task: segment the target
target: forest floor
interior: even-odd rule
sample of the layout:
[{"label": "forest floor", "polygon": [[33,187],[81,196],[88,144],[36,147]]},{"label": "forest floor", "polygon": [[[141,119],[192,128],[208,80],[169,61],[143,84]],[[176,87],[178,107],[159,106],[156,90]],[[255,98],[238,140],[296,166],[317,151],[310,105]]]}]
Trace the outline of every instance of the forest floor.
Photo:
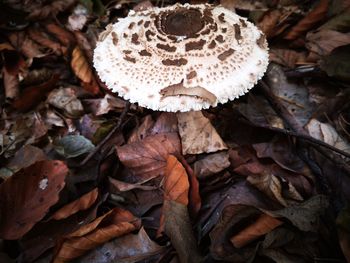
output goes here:
[{"label": "forest floor", "polygon": [[[247,94],[231,102],[192,114],[159,112],[139,107],[110,92],[100,80],[92,65],[93,52],[98,36],[108,24],[126,16],[130,10],[175,4],[170,1],[141,2],[137,1],[71,0],[44,1],[34,0],[9,0],[0,2],[0,61],[1,69],[0,106],[0,262],[90,262],[94,263],[127,262],[350,262],[350,0],[272,0],[260,1],[222,0],[221,4],[253,22],[265,33],[269,44],[270,64],[264,78]],[[193,0],[191,4],[206,3],[201,0]]]}]

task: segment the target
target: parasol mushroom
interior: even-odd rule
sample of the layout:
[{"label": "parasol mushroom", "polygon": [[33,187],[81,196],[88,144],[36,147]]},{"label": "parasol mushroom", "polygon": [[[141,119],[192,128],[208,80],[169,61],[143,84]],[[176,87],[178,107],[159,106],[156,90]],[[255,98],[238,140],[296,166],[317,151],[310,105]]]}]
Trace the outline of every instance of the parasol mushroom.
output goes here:
[{"label": "parasol mushroom", "polygon": [[181,112],[204,109],[237,98],[250,90],[265,73],[268,63],[268,51],[266,39],[260,30],[244,18],[221,6],[212,6],[207,4],[193,5],[183,5],[178,4],[165,8],[153,8],[141,11],[131,11],[126,18],[120,19],[117,23],[108,25],[106,30],[100,34],[98,43],[94,52],[94,65],[101,79],[111,89],[132,103],[136,102],[141,106],[155,110]]}]

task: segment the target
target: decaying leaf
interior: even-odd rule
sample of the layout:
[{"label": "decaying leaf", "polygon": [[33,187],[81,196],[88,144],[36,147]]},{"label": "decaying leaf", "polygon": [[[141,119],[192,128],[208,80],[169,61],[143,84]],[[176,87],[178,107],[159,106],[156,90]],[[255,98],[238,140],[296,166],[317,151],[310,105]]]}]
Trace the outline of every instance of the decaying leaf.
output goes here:
[{"label": "decaying leaf", "polygon": [[305,32],[311,28],[316,24],[323,19],[327,13],[328,10],[329,0],[321,0],[314,9],[313,9],[302,19],[292,28],[284,38],[287,40],[292,40],[296,39]]},{"label": "decaying leaf", "polygon": [[147,260],[153,255],[163,252],[166,248],[159,245],[150,239],[143,227],[142,227],[137,234],[130,234],[114,239],[100,247],[93,250],[86,255],[77,260],[78,263],[83,263],[87,262],[96,263],[114,263],[112,262],[125,263],[139,262],[142,260]]},{"label": "decaying leaf", "polygon": [[221,150],[227,149],[226,145],[208,119],[199,111],[189,111],[191,112],[177,113],[179,132],[181,137],[182,147],[182,152],[185,156],[185,154],[195,154],[215,152]]},{"label": "decaying leaf", "polygon": [[79,79],[81,79],[83,82],[90,83],[92,80],[93,75],[92,74],[91,68],[82,50],[77,46],[76,46],[73,51],[72,55],[71,66],[73,70]]},{"label": "decaying leaf", "polygon": [[39,161],[42,161],[47,159],[47,157],[43,151],[41,149],[31,145],[25,145],[18,151],[16,153],[13,159],[8,163],[7,168],[11,169],[14,172],[16,172],[23,168],[25,168]]},{"label": "decaying leaf", "polygon": [[343,151],[350,153],[350,147],[349,143],[342,138],[335,129],[331,125],[327,123],[323,123],[315,119],[311,119],[309,123],[308,123],[306,127],[310,135],[315,138],[325,142],[328,144],[333,146]]},{"label": "decaying leaf", "polygon": [[47,101],[50,104],[62,110],[69,116],[73,117],[77,117],[83,114],[84,110],[80,100],[77,99],[76,92],[74,88],[66,87],[68,88],[62,88],[53,90],[49,95]]},{"label": "decaying leaf", "polygon": [[233,236],[230,240],[232,243],[236,248],[240,248],[253,241],[261,236],[266,234],[282,224],[283,222],[277,219],[266,214],[261,214],[256,220],[253,224],[250,225],[245,228],[238,233]]},{"label": "decaying leaf", "polygon": [[112,239],[129,233],[139,228],[140,226],[140,221],[127,211],[119,208],[114,208],[114,209],[96,219],[91,223],[82,227],[76,231],[68,235],[62,243],[58,245],[53,262],[57,263],[60,262],[67,262],[80,256],[92,249]]},{"label": "decaying leaf", "polygon": [[176,133],[162,133],[150,136],[149,136],[142,140],[134,143],[123,145],[125,146],[116,147],[117,154],[122,163],[132,171],[134,175],[142,180],[153,177],[156,177],[164,174],[164,169],[166,166],[166,161],[169,154],[177,154],[181,151],[181,147],[179,138]]},{"label": "decaying leaf", "polygon": [[317,195],[304,202],[297,205],[290,206],[285,208],[281,210],[265,212],[277,217],[282,217],[286,218],[294,225],[303,231],[316,231],[318,228],[318,223],[320,215],[322,214],[329,205],[328,197],[321,195]]},{"label": "decaying leaf", "polygon": [[340,46],[342,46],[350,44],[350,33],[342,33],[337,31],[329,30],[319,30],[321,31],[312,32],[308,33],[306,37],[307,42],[305,46],[312,52],[319,54],[320,56],[324,56],[328,55],[336,48]]},{"label": "decaying leaf", "polygon": [[20,238],[26,233],[39,221],[45,216],[49,208],[57,202],[59,198],[59,193],[65,185],[64,179],[68,173],[68,169],[62,161],[53,160],[41,161],[19,171],[0,185],[0,195],[1,199],[0,208],[1,213],[0,224],[0,237],[6,239],[16,239]]},{"label": "decaying leaf", "polygon": [[92,205],[94,204],[97,199],[98,195],[98,189],[96,188],[82,196],[78,199],[66,205],[54,213],[51,217],[51,219],[58,220],[60,220],[66,218],[79,211],[88,209]]},{"label": "decaying leaf", "polygon": [[180,262],[187,263],[201,262],[202,258],[197,247],[197,243],[194,237],[188,212],[187,206],[176,201],[169,200],[165,200],[163,205],[163,209],[165,228],[165,232],[170,238],[172,244],[176,250],[180,260]]},{"label": "decaying leaf", "polygon": [[194,165],[194,172],[197,177],[201,179],[202,179],[220,172],[226,168],[230,166],[229,157],[228,153],[226,152],[221,152],[217,153],[211,154],[200,160],[195,162]]},{"label": "decaying leaf", "polygon": [[321,63],[321,67],[327,74],[329,76],[337,78],[343,81],[349,81],[350,79],[350,62],[349,64],[350,58],[350,45],[344,45],[346,46],[341,46],[333,50],[330,55],[327,56],[323,58]]}]

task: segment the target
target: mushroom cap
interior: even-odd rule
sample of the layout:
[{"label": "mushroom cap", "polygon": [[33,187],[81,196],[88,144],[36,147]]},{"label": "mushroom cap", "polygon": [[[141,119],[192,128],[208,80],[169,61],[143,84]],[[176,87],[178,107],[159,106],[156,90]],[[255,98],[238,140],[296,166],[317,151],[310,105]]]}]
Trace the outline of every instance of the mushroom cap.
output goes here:
[{"label": "mushroom cap", "polygon": [[142,11],[130,11],[128,17],[120,19],[117,23],[108,25],[106,30],[100,34],[94,54],[94,66],[102,81],[111,89],[132,103],[136,102],[141,106],[155,110],[181,112],[193,110],[199,110],[232,100],[244,94],[255,85],[267,69],[268,61],[268,49],[266,39],[261,31],[246,19],[221,6],[212,6],[207,4],[193,5],[183,5],[177,4],[163,8],[153,8]]}]

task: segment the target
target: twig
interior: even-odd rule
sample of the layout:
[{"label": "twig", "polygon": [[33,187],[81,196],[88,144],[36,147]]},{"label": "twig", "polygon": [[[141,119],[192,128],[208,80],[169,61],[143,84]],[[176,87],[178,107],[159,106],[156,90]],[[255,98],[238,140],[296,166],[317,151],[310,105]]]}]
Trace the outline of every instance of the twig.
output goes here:
[{"label": "twig", "polygon": [[119,118],[118,122],[117,123],[104,139],[95,147],[93,151],[89,153],[83,161],[78,165],[79,167],[83,166],[100,150],[103,146],[114,134],[120,127],[124,119],[130,108],[130,102],[127,102],[125,107]]},{"label": "twig", "polygon": [[[300,135],[304,136],[306,138],[310,137],[301,124],[297,120],[286,108],[278,99],[273,93],[268,85],[263,81],[259,81],[259,86],[263,92],[265,96],[271,105],[277,113],[293,131]],[[329,159],[334,161],[336,159],[338,164],[341,165],[344,170],[350,173],[350,170],[347,164],[340,158],[333,157],[331,156],[321,148],[316,146],[323,146],[339,153],[343,155],[348,157],[350,155],[338,149],[334,150],[337,148],[332,148],[332,146],[325,143],[320,143],[315,139],[317,141],[313,141],[315,145],[315,149],[325,156]]]},{"label": "twig", "polygon": [[243,121],[248,124],[252,125],[256,127],[263,128],[280,133],[298,138],[298,139],[302,139],[312,144],[318,145],[333,151],[348,158],[350,158],[350,154],[322,141],[315,138],[311,136],[304,134],[300,134],[300,133],[288,130],[270,126],[249,122],[244,119]]}]

